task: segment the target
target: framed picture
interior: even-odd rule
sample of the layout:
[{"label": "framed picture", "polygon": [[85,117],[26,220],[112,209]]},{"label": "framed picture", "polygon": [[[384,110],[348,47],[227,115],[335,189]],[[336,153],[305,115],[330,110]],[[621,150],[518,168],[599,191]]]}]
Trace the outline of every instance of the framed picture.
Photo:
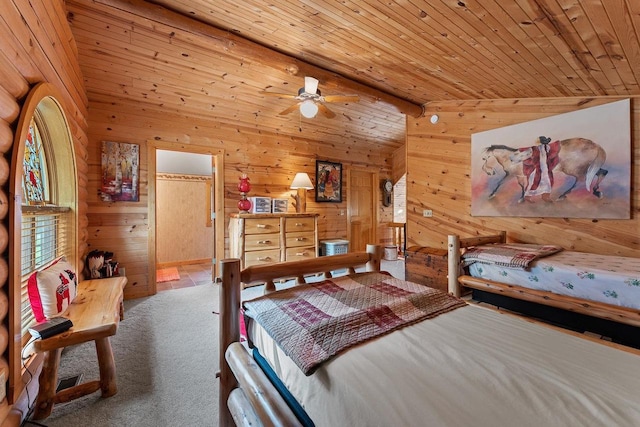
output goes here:
[{"label": "framed picture", "polygon": [[315,202],[342,202],[342,164],[325,161],[316,160],[316,175],[315,198]]},{"label": "framed picture", "polygon": [[588,218],[595,219],[630,219],[632,194],[631,139],[632,132],[629,98],[601,105],[472,134],[471,139],[471,216]]},{"label": "framed picture", "polygon": [[101,199],[108,202],[122,201],[139,202],[139,171],[140,161],[139,154],[140,148],[138,144],[103,141],[101,155],[101,187],[100,191]]}]

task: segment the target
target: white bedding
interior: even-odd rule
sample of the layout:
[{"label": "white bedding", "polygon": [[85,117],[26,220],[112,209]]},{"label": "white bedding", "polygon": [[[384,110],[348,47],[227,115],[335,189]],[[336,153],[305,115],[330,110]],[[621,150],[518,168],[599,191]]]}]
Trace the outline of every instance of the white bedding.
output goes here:
[{"label": "white bedding", "polygon": [[528,270],[509,268],[481,263],[474,263],[469,266],[470,275],[481,278],[580,298],[631,308],[640,309],[640,258],[609,256],[587,253],[568,251],[563,251],[556,254],[533,261]]},{"label": "white bedding", "polygon": [[402,329],[349,350],[329,361],[307,378],[253,321],[249,332],[257,346],[318,426],[475,426],[479,427],[518,426],[581,426],[640,426],[640,356],[616,349],[518,318],[475,306],[468,306]]}]

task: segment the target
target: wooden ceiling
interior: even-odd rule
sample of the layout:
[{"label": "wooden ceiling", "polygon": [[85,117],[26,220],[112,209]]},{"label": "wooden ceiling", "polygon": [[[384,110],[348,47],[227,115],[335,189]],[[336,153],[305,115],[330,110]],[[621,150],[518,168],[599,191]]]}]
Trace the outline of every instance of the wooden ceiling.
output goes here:
[{"label": "wooden ceiling", "polygon": [[[514,98],[625,95],[640,95],[640,2],[636,0],[444,0],[358,1],[300,0],[152,0],[66,0],[90,99],[135,97],[150,107],[161,105],[183,113],[251,127],[267,126],[282,134],[302,135],[311,139],[345,139],[394,149],[405,142],[405,113],[413,116],[421,114],[421,106],[433,101]],[[338,117],[302,119],[297,112],[284,116],[278,115],[293,101],[260,95],[261,90],[296,93],[307,75],[318,77],[323,95],[358,94],[362,98],[358,104],[328,104]],[[142,72],[145,63],[154,70]]]}]

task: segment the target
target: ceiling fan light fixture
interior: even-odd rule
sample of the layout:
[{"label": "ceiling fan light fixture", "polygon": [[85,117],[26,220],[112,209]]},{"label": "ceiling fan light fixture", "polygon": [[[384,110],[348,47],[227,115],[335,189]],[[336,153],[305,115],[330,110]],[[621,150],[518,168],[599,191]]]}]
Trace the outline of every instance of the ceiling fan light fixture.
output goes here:
[{"label": "ceiling fan light fixture", "polygon": [[319,109],[315,102],[311,100],[304,100],[300,105],[299,109],[301,114],[306,118],[314,118],[317,114],[319,110]]}]

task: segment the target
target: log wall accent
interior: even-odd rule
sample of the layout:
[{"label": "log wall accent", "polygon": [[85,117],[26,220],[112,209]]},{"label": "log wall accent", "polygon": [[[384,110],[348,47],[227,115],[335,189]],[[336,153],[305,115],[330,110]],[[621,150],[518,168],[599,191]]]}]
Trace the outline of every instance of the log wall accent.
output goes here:
[{"label": "log wall accent", "polygon": [[[87,115],[88,101],[79,65],[76,46],[67,21],[63,2],[43,0],[6,0],[2,6],[0,25],[0,122],[0,149],[4,155],[0,159],[0,184],[6,185],[11,169],[22,165],[12,165],[7,160],[11,155],[17,123],[21,108],[30,89],[40,82],[51,82],[62,96],[59,100],[63,106],[72,134],[76,156],[79,184],[82,188],[78,210],[79,223],[82,229],[86,228],[87,219],[86,188],[86,171]],[[27,405],[26,393],[21,393],[23,379],[14,375],[20,374],[21,363],[18,350],[18,357],[9,354],[7,344],[4,340],[0,348],[0,370],[6,379],[12,376],[14,382],[7,387],[8,397],[0,401],[0,426],[18,425],[22,416],[26,415]],[[10,300],[7,313],[3,309],[0,327],[0,336],[11,336],[17,345],[21,344],[19,301]],[[2,191],[0,195],[0,235],[5,235],[9,227],[8,202],[14,195],[9,196]],[[7,299],[9,285],[7,281],[7,274],[2,274],[0,282],[0,299]],[[80,231],[78,252],[85,255],[87,247],[87,232]],[[33,385],[37,386],[37,381],[24,377],[34,398]],[[7,272],[7,254],[4,250],[0,263]],[[18,333],[7,333],[17,329]]]},{"label": "log wall accent", "polygon": [[[640,97],[631,98],[631,169],[631,220],[610,220],[555,218],[470,217],[471,199],[470,177],[471,169],[471,134],[616,101],[622,98],[599,97],[595,98],[562,98],[499,100],[486,100],[430,103],[426,109],[426,119],[408,119],[407,210],[408,244],[446,248],[448,233],[468,237],[506,230],[508,238],[524,242],[558,244],[568,249],[580,251],[640,257],[640,191]],[[441,118],[437,124],[431,124],[428,117],[436,112]],[[433,218],[422,218],[423,209],[433,209]],[[601,186],[606,187],[606,179]]]}]

